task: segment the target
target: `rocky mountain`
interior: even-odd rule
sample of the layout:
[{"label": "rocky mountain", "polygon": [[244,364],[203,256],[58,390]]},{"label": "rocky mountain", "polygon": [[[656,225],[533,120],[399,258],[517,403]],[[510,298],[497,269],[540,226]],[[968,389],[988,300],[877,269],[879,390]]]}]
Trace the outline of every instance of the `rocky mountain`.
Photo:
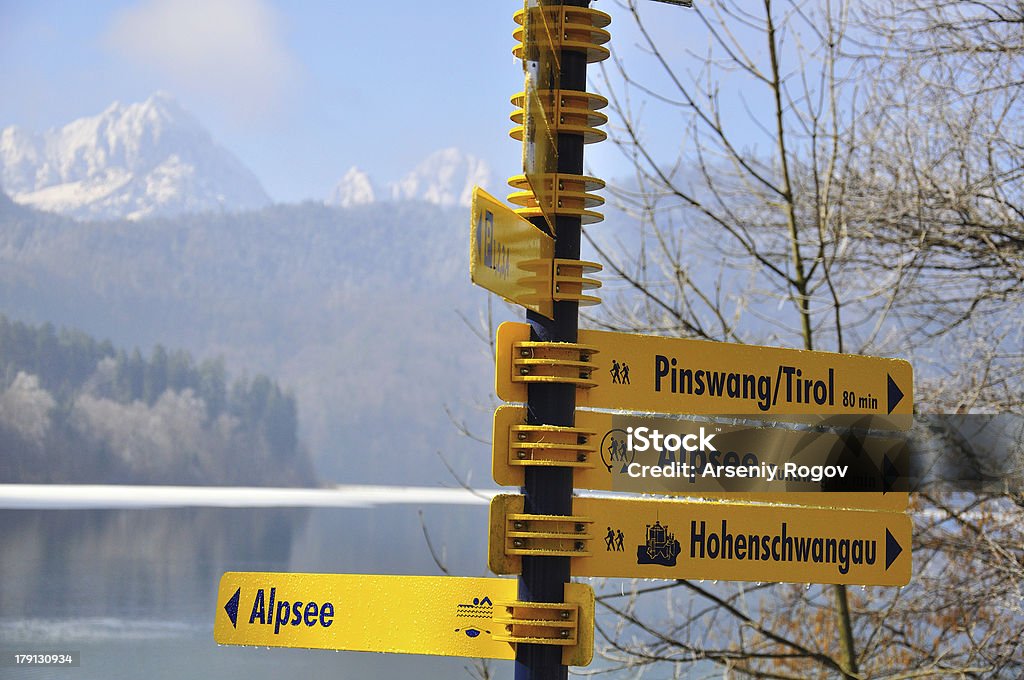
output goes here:
[{"label": "rocky mountain", "polygon": [[367,173],[353,166],[341,179],[326,201],[328,205],[347,207],[381,201],[421,201],[445,207],[470,205],[472,189],[475,185],[486,186],[490,180],[490,169],[484,160],[453,147],[434,152],[403,177],[382,186],[375,183]]},{"label": "rocky mountain", "polygon": [[144,102],[126,105],[116,102],[98,115],[79,119],[62,127],[41,133],[14,126],[0,130],[0,187],[17,203],[82,219],[140,218],[206,211],[227,212],[266,206],[270,201],[259,181],[236,157],[215,142],[199,122],[165,93],[157,93]]},{"label": "rocky mountain", "polygon": [[[166,93],[156,93],[144,102],[125,105],[116,101],[99,115],[75,120],[62,127],[38,133],[15,125],[0,130],[0,189],[19,204],[80,219],[138,219],[204,212],[234,212],[265,207],[271,202],[256,176],[228,151],[217,144],[199,122]],[[329,206],[348,207],[379,202],[420,201],[444,207],[469,206],[473,185],[487,186],[491,173],[484,160],[453,147],[435,151],[400,179],[379,183],[358,167],[349,168],[325,202]]]}]

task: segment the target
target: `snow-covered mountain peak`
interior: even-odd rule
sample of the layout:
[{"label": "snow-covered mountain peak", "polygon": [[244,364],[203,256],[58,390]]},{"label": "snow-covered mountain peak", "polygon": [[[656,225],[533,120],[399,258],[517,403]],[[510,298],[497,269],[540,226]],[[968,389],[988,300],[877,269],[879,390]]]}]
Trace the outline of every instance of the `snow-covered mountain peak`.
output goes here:
[{"label": "snow-covered mountain peak", "polygon": [[378,192],[369,175],[353,165],[339,181],[326,203],[332,205],[343,207],[372,203],[375,201]]},{"label": "snow-covered mountain peak", "polygon": [[354,167],[343,176],[326,202],[331,205],[347,206],[379,200],[407,201],[418,200],[444,206],[470,206],[472,190],[475,185],[486,186],[490,180],[490,170],[485,161],[451,146],[432,153],[401,179],[387,183],[383,189],[377,187],[366,173]]},{"label": "snow-covered mountain peak", "polygon": [[397,200],[424,200],[431,203],[446,206],[456,205],[469,206],[471,201],[471,193],[474,185],[485,185],[489,183],[490,173],[488,166],[484,161],[451,146],[432,153],[406,176],[392,185],[392,197]]},{"label": "snow-covered mountain peak", "polygon": [[14,126],[0,131],[0,185],[17,202],[82,218],[133,218],[210,210],[234,210],[261,207],[270,201],[256,177],[225,149],[216,144],[208,132],[167,93],[158,92],[142,102],[125,105],[116,101],[99,114],[73,121],[62,127],[37,134]]}]

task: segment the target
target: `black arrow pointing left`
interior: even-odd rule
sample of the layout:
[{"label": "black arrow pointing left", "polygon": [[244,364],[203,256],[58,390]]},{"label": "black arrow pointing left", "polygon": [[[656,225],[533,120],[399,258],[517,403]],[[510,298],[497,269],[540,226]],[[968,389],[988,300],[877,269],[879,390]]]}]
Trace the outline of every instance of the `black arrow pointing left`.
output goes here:
[{"label": "black arrow pointing left", "polygon": [[240,597],[240,586],[224,606],[224,608],[234,628],[237,628],[237,615]]}]

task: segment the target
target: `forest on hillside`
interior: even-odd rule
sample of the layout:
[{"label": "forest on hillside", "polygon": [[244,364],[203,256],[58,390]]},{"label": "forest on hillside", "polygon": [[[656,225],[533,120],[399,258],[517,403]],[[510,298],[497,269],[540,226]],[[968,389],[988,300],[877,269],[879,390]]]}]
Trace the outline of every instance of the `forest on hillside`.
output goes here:
[{"label": "forest on hillside", "polygon": [[137,349],[126,351],[77,331],[25,324],[0,316],[0,467],[0,482],[75,483],[310,485],[316,481],[309,456],[298,440],[296,399],[263,374],[230,380],[220,359],[196,362],[188,352],[156,346],[147,357]]},{"label": "forest on hillside", "polygon": [[[82,222],[18,205],[0,195],[0,313],[25,323],[74,327],[96,338],[109,338],[115,347],[151,349],[158,345],[185,350],[196,358],[221,357],[232,376],[267,374],[293,394],[298,405],[299,435],[321,477],[352,483],[451,483],[451,476],[438,457],[440,451],[460,472],[475,471],[474,479],[489,479],[489,462],[480,444],[460,434],[445,409],[480,430],[490,427],[490,413],[475,406],[487,397],[493,369],[487,343],[478,339],[477,309],[484,307],[488,293],[470,284],[468,273],[467,210],[413,202],[379,203],[337,209],[319,204],[279,205],[244,213],[209,213],[166,218]],[[405,464],[414,452],[416,466]]]}]

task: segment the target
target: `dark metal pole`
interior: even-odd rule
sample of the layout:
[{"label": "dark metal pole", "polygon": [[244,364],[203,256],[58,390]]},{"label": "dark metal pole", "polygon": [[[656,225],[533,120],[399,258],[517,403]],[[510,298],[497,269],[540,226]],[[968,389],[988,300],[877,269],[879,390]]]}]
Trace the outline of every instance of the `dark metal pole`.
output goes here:
[{"label": "dark metal pole", "polygon": [[[566,467],[529,467],[525,467],[524,512],[534,514],[571,515],[572,511],[573,469]],[[537,557],[523,556],[518,596],[521,601],[564,602],[564,584],[570,581],[570,559],[563,557]],[[530,384],[528,388],[528,423],[573,427],[575,408],[575,386],[570,384]],[[561,646],[521,644],[516,649],[515,680],[561,680],[567,678],[568,668],[561,664]],[[551,342],[576,342],[578,329],[578,302],[554,302],[554,320],[528,310],[527,319],[531,327],[531,340]],[[556,217],[555,257],[578,260],[580,255],[581,217],[560,215]],[[561,71],[559,81],[559,89],[585,91],[587,58],[583,52],[561,51],[560,56]],[[583,175],[583,136],[561,134],[557,136],[558,154],[558,173]],[[587,7],[590,0],[564,0],[558,4]],[[548,231],[544,218],[534,218],[533,222],[544,231]]]}]

